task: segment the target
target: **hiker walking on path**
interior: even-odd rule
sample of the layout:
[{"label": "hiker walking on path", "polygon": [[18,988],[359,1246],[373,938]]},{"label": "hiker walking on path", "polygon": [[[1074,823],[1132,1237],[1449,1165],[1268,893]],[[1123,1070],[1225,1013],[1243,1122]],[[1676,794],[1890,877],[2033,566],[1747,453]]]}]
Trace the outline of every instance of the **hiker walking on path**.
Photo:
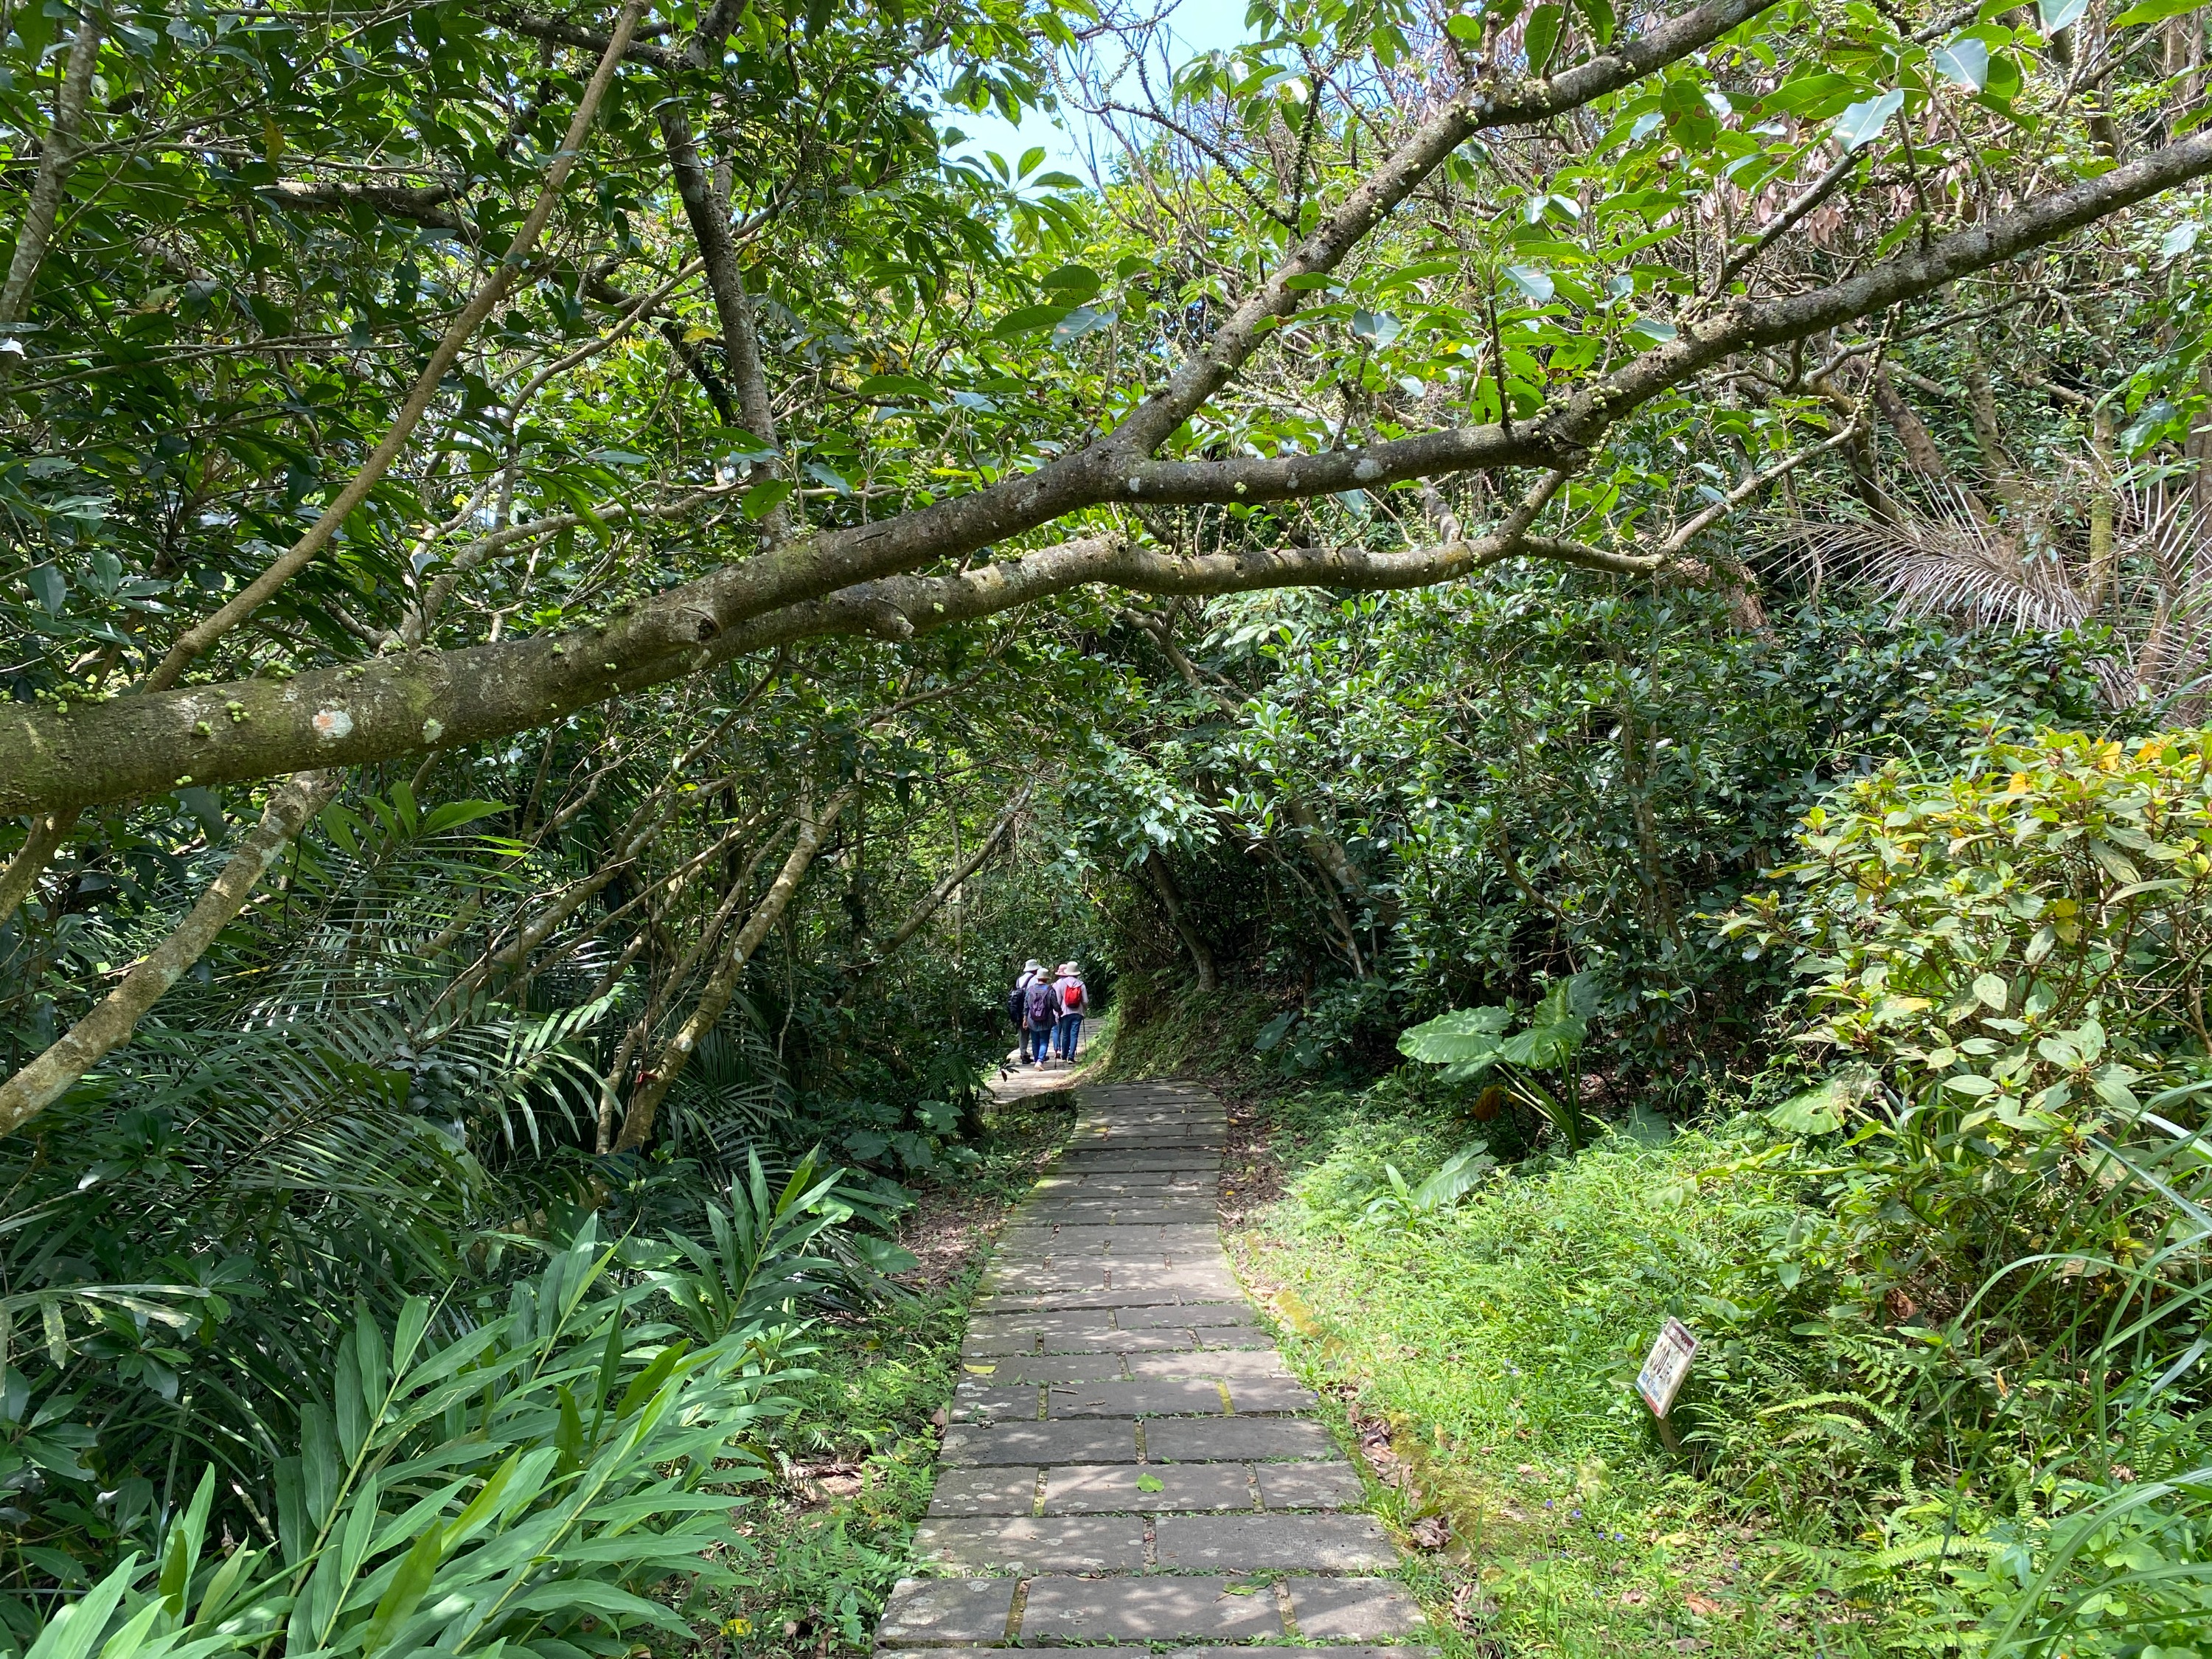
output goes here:
[{"label": "hiker walking on path", "polygon": [[1059,1018],[1058,1000],[1053,976],[1041,969],[1029,981],[1025,992],[1025,1038],[1030,1062],[1040,1068],[1047,1065],[1051,1056],[1052,1038]]},{"label": "hiker walking on path", "polygon": [[1008,1013],[1017,1032],[1017,1046],[1014,1057],[1019,1063],[1029,1064],[1037,1058],[1038,1040],[1033,1036],[1029,1012],[1029,993],[1031,987],[1039,978],[1047,978],[1039,960],[1032,958],[1026,962],[1008,997]]},{"label": "hiker walking on path", "polygon": [[1053,1055],[1064,1062],[1073,1062],[1076,1057],[1082,1021],[1090,1010],[1089,994],[1077,963],[1072,961],[1060,964],[1053,986],[1057,1016],[1052,1039]]}]

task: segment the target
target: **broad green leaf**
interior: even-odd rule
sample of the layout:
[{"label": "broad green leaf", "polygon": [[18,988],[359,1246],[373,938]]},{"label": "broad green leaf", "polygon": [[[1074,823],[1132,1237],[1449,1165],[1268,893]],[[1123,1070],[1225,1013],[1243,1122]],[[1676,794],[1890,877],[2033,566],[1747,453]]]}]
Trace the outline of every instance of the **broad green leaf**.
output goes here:
[{"label": "broad green leaf", "polygon": [[791,495],[794,485],[787,479],[775,478],[763,481],[745,490],[738,500],[739,507],[748,518],[757,520],[765,518]]},{"label": "broad green leaf", "polygon": [[2043,33],[2047,37],[2071,27],[2086,11],[2088,0],[2038,0],[2038,15]]},{"label": "broad green leaf", "polygon": [[1400,1052],[1411,1059],[1431,1064],[1462,1065],[1474,1063],[1495,1053],[1498,1039],[1511,1018],[1510,1011],[1501,1006],[1451,1012],[1401,1032],[1397,1045]]},{"label": "broad green leaf", "polygon": [[1901,89],[1895,89],[1852,105],[1838,117],[1830,136],[1848,152],[1859,149],[1878,138],[1890,118],[1903,104],[1905,94]]},{"label": "broad green leaf", "polygon": [[1504,267],[1504,274],[1529,301],[1537,305],[1546,305],[1555,296],[1556,288],[1553,278],[1541,269],[1524,264],[1510,264]]},{"label": "broad green leaf", "polygon": [[1565,20],[1565,9],[1558,3],[1544,3],[1537,6],[1530,14],[1523,33],[1528,70],[1533,75],[1541,76],[1547,68],[1557,46]]},{"label": "broad green leaf", "polygon": [[1071,304],[1044,304],[1021,307],[1006,315],[990,330],[990,337],[1003,340],[1015,339],[1055,325],[1074,308]]},{"label": "broad green leaf", "polygon": [[1806,1135],[1832,1133],[1842,1126],[1851,1107],[1866,1096],[1871,1082],[1870,1074],[1859,1071],[1846,1071],[1837,1073],[1766,1111],[1765,1115],[1775,1127],[1787,1133]]},{"label": "broad green leaf", "polygon": [[1668,82],[1661,94],[1660,110],[1671,137],[1684,151],[1696,155],[1710,149],[1719,135],[1720,125],[1705,96],[1705,88],[1692,76],[1683,76]]},{"label": "broad green leaf", "polygon": [[1095,270],[1079,264],[1066,264],[1051,270],[1042,279],[1041,286],[1061,298],[1066,303],[1080,305],[1096,296],[1103,287],[1103,277]]},{"label": "broad green leaf", "polygon": [[1932,52],[1930,61],[1935,69],[1954,82],[1978,93],[1983,90],[1989,79],[1990,53],[1985,42],[1971,36],[1960,36]]},{"label": "broad green leaf", "polygon": [[134,1552],[76,1601],[57,1610],[25,1656],[25,1659],[86,1659],[137,1573],[139,1556]]},{"label": "broad green leaf", "polygon": [[2129,8],[2112,19],[2111,27],[2119,28],[2161,21],[2197,10],[2207,3],[2207,0],[2140,0],[2139,3]]},{"label": "broad green leaf", "polygon": [[25,575],[34,598],[51,617],[60,617],[65,607],[70,586],[58,568],[50,562],[32,567]]}]

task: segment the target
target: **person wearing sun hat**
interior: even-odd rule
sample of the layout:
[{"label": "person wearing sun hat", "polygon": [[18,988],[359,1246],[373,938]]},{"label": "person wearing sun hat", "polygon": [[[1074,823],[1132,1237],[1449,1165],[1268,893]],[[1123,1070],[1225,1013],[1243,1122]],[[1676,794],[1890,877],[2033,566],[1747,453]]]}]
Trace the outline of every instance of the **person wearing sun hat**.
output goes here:
[{"label": "person wearing sun hat", "polygon": [[1077,963],[1070,961],[1060,963],[1053,983],[1054,1002],[1058,1013],[1052,1040],[1052,1054],[1064,1062],[1072,1062],[1076,1058],[1082,1021],[1090,1010],[1088,993]]},{"label": "person wearing sun hat", "polygon": [[1027,959],[1008,997],[1007,1009],[1017,1032],[1017,1050],[1008,1058],[1026,1065],[1040,1059],[1043,1039],[1033,1034],[1028,1010],[1030,988],[1041,978],[1048,978],[1038,958]]}]

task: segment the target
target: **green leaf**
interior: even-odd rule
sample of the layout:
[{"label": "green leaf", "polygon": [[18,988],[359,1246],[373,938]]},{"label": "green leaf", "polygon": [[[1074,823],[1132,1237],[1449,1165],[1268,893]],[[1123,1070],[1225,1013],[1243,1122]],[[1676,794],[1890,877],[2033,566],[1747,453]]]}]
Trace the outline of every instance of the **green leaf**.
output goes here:
[{"label": "green leaf", "polygon": [[933,390],[927,382],[910,375],[896,374],[881,374],[866,376],[856,386],[857,394],[865,398],[893,398],[928,400],[933,397]]},{"label": "green leaf", "polygon": [[435,1520],[418,1535],[377,1603],[362,1641],[362,1659],[380,1650],[396,1630],[410,1615],[433,1583],[442,1560],[447,1528]]},{"label": "green leaf", "polygon": [[617,1420],[628,1419],[659,1389],[672,1373],[690,1346],[688,1339],[680,1339],[662,1349],[643,1372],[629,1384],[615,1412]]},{"label": "green leaf", "polygon": [[1787,1134],[1808,1135],[1831,1133],[1841,1127],[1852,1106],[1865,1097],[1872,1084],[1871,1075],[1862,1069],[1838,1073],[1765,1112],[1768,1121]]},{"label": "green leaf", "polygon": [[47,14],[42,0],[17,0],[13,18],[14,29],[24,49],[35,61],[55,40],[57,19]]},{"label": "green leaf", "polygon": [[1999,975],[1985,972],[1975,977],[1972,988],[1975,996],[1994,1012],[2002,1014],[2009,1004],[2010,991],[2008,981]]},{"label": "green leaf", "polygon": [[572,1389],[566,1383],[556,1385],[557,1419],[553,1444],[561,1455],[556,1473],[565,1475],[581,1467],[585,1458],[584,1429],[580,1411]]},{"label": "green leaf", "polygon": [[1095,297],[1102,289],[1103,280],[1097,270],[1078,264],[1066,264],[1048,272],[1042,280],[1041,286],[1072,304],[1082,304]]},{"label": "green leaf", "polygon": [[1714,143],[1721,128],[1698,82],[1686,75],[1668,82],[1660,94],[1660,112],[1674,142],[1686,153],[1702,153]]},{"label": "green leaf", "polygon": [[1879,137],[1888,120],[1903,104],[1905,94],[1901,89],[1894,89],[1851,105],[1840,114],[1830,136],[1848,152],[1859,149]]},{"label": "green leaf", "polygon": [[2141,0],[2140,3],[2132,6],[2112,19],[2111,27],[2118,28],[2157,21],[2197,10],[2207,3],[2207,0]]},{"label": "green leaf", "polygon": [[1608,46],[1616,30],[1616,19],[1611,0],[1577,0],[1577,7],[1588,22],[1594,40],[1600,47]]},{"label": "green leaf", "polygon": [[1554,296],[1556,289],[1553,278],[1540,269],[1528,265],[1514,264],[1504,267],[1504,274],[1529,301],[1540,306],[1548,303]]},{"label": "green leaf", "polygon": [[1555,52],[1565,20],[1565,12],[1561,4],[1546,3],[1538,6],[1531,13],[1525,28],[1524,38],[1528,70],[1531,75],[1542,76]]},{"label": "green leaf", "polygon": [[157,1590],[172,1619],[181,1623],[186,1612],[185,1601],[199,1559],[214,1492],[216,1472],[212,1465],[205,1468],[185,1512],[173,1525]]},{"label": "green leaf", "polygon": [[1054,326],[1075,307],[1067,304],[1044,304],[1021,307],[1003,317],[989,331],[989,337],[1000,340],[1012,340]]},{"label": "green leaf", "polygon": [[1936,70],[1955,83],[1978,93],[1983,90],[1989,79],[1990,54],[1987,44],[1975,37],[1962,35],[1931,53],[1930,63]]},{"label": "green leaf", "polygon": [[1156,1476],[1147,1474],[1139,1474],[1136,1482],[1137,1489],[1143,1493],[1157,1493],[1164,1491],[1164,1482]]},{"label": "green leaf", "polygon": [[766,480],[750,488],[739,496],[738,505],[748,518],[757,521],[765,518],[783,502],[792,493],[793,487],[789,480],[778,478]]},{"label": "green leaf", "polygon": [[2038,13],[2042,32],[2047,38],[2073,25],[2087,10],[2087,0],[2038,0]]},{"label": "green leaf", "polygon": [[1402,1031],[1396,1046],[1406,1057],[1432,1065],[1463,1065],[1484,1062],[1496,1053],[1498,1039],[1511,1018],[1510,1011],[1501,1006],[1454,1011]]},{"label": "green leaf", "polygon": [[136,1575],[139,1557],[134,1552],[81,1599],[58,1610],[25,1656],[25,1659],[86,1659]]},{"label": "green leaf", "polygon": [[[60,617],[65,606],[70,586],[58,568],[51,562],[33,567],[27,574],[26,579],[36,599],[51,617]],[[37,0],[28,0],[29,4],[34,5]]]}]

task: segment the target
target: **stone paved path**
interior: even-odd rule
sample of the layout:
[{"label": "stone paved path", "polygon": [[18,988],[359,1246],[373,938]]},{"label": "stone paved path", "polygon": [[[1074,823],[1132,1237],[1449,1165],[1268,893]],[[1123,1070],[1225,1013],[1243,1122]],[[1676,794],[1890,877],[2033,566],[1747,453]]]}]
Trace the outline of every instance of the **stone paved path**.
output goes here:
[{"label": "stone paved path", "polygon": [[1071,1146],[1013,1218],[974,1310],[933,1501],[915,1540],[915,1557],[936,1577],[908,1578],[896,1588],[877,1633],[877,1651],[946,1659],[965,1650],[1084,1644],[1179,1644],[1200,1650],[1255,1642],[1329,1647],[1332,1659],[1370,1659],[1368,1646],[1419,1638],[1419,1609],[1389,1571],[1398,1558],[1376,1522],[1354,1512],[1363,1489],[1229,1273],[1214,1220],[1224,1115],[1215,1098],[1188,1085],[1086,1086]]}]

